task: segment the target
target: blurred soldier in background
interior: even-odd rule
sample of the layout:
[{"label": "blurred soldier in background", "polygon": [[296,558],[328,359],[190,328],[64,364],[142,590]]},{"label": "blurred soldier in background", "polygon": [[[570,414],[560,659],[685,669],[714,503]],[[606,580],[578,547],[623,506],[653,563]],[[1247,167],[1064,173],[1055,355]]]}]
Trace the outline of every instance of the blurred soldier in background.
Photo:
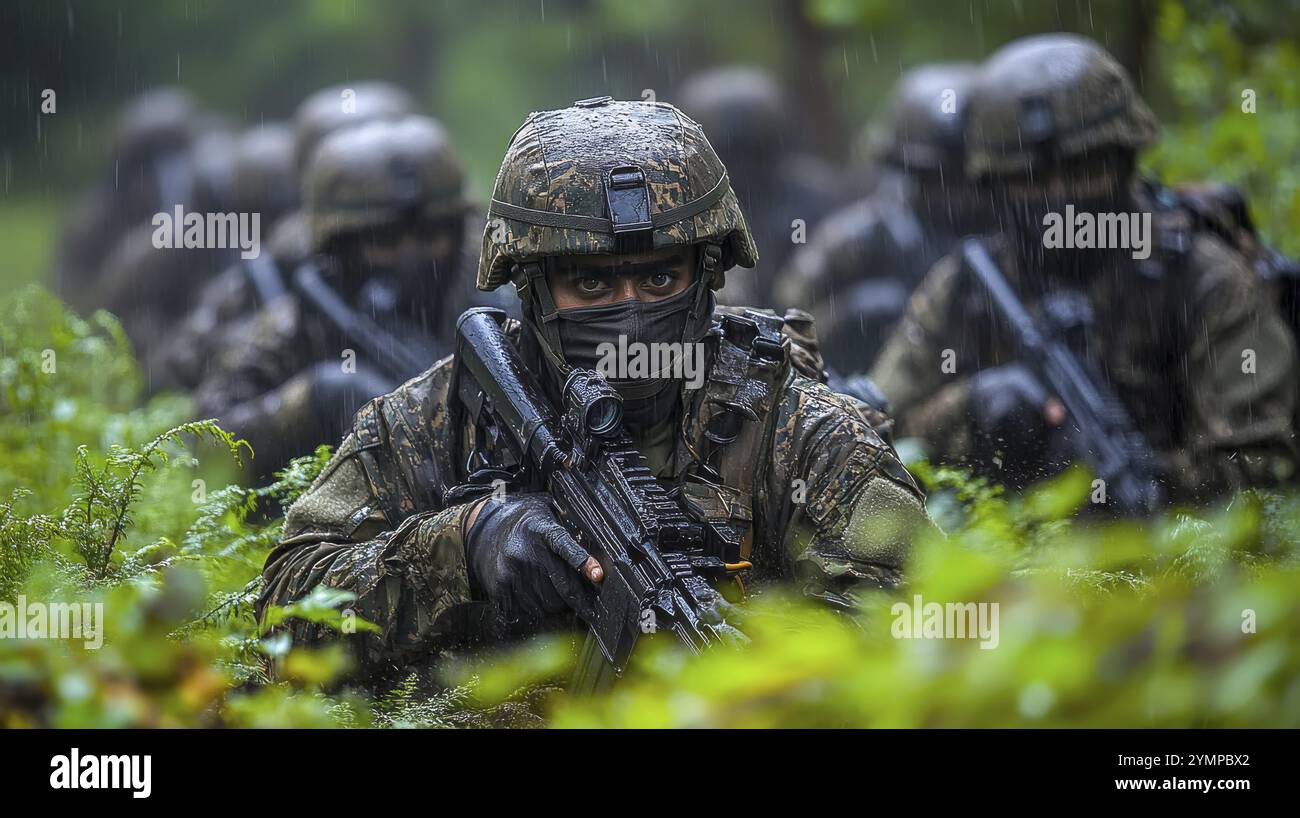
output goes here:
[{"label": "blurred soldier in background", "polygon": [[184,214],[196,213],[202,216],[235,212],[234,168],[238,159],[236,138],[227,129],[209,130],[197,137],[186,159],[188,178],[197,193],[188,200],[161,208],[127,229],[88,286],[91,302],[117,315],[139,358],[147,361],[181,316],[192,307],[201,288],[239,257],[239,245],[234,236],[228,236],[225,246],[158,246],[155,239],[160,227],[153,221],[158,213],[174,221],[178,205]]},{"label": "blurred soldier in background", "polygon": [[824,216],[843,200],[834,170],[820,159],[798,152],[786,137],[794,110],[774,79],[761,68],[729,67],[700,72],[686,81],[680,92],[680,108],[699,122],[732,175],[734,190],[747,217],[762,259],[754,274],[736,278],[719,293],[721,303],[772,306],[776,275],[799,240],[803,242]]},{"label": "blurred soldier in background", "polygon": [[987,206],[980,207],[974,188],[966,181],[962,140],[962,114],[975,65],[962,63],[927,65],[906,72],[897,83],[884,116],[872,129],[873,152],[878,171],[870,195],[828,216],[805,246],[796,248],[777,285],[776,303],[810,309],[816,320],[816,331],[826,363],[843,374],[867,371],[906,306],[908,296],[928,270],[965,234],[983,232],[988,225]]},{"label": "blurred soldier in background", "polygon": [[[1294,475],[1296,460],[1293,418],[1296,401],[1296,349],[1270,295],[1244,257],[1211,231],[1206,231],[1170,191],[1136,176],[1136,154],[1156,138],[1156,120],[1117,61],[1089,39],[1063,34],[1030,37],[1008,44],[989,58],[971,87],[966,133],[969,175],[989,190],[1004,225],[991,244],[991,255],[1030,312],[1040,317],[1062,294],[1083,293],[1090,309],[1079,313],[1080,350],[1097,364],[1162,462],[1169,495],[1176,500],[1198,499],[1241,486],[1272,483]],[[897,409],[899,436],[921,436],[943,460],[967,461],[1018,486],[1060,468],[1051,444],[1068,420],[1059,401],[1019,361],[1004,328],[991,320],[987,300],[955,254],[938,263],[914,294],[907,312],[882,352],[872,375]],[[1148,257],[1130,247],[1067,247],[1048,237],[1052,214],[1149,214]]]},{"label": "blurred soldier in background", "polygon": [[147,91],[131,103],[120,117],[110,163],[103,179],[84,195],[60,241],[59,260],[55,276],[60,293],[80,312],[89,312],[98,307],[98,278],[116,247],[135,226],[149,221],[154,214],[181,205],[189,209],[211,202],[218,192],[211,189],[194,157],[195,149],[202,135],[218,129],[213,119],[202,112],[186,91],[170,88]]},{"label": "blurred soldier in background", "polygon": [[466,231],[483,225],[469,220],[462,167],[444,130],[430,118],[409,116],[346,127],[324,138],[306,168],[303,209],[314,255],[287,278],[285,294],[263,307],[243,333],[228,337],[196,395],[199,416],[218,416],[227,428],[253,442],[258,475],[266,475],[292,457],[341,436],[360,404],[414,376],[444,355],[456,316],[468,306],[458,282],[475,258],[465,243]]},{"label": "blurred soldier in background", "polygon": [[306,216],[298,209],[302,173],[320,141],[335,130],[371,121],[395,119],[414,112],[414,101],[404,90],[387,83],[373,81],[324,88],[308,96],[296,110],[292,132],[277,124],[251,130],[240,140],[234,172],[235,197],[251,212],[262,212],[262,225],[268,236],[259,257],[240,259],[203,288],[194,307],[175,326],[166,344],[160,344],[147,366],[151,389],[196,388],[208,373],[216,349],[228,342],[225,336],[246,333],[253,314],[288,289],[288,275],[312,253]]}]

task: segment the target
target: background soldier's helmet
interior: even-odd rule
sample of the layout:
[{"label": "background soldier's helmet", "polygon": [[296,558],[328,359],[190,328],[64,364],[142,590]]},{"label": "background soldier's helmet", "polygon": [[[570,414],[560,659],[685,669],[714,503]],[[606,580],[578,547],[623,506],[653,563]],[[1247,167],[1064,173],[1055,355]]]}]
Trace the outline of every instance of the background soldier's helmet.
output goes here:
[{"label": "background soldier's helmet", "polygon": [[1137,151],[1153,142],[1157,133],[1156,118],[1138,94],[1123,67],[1097,43],[1077,35],[1049,34],[1027,37],[1008,44],[990,56],[978,73],[971,88],[966,133],[969,175],[973,178],[1005,174],[1022,174],[1060,160],[1103,149],[1116,148]]},{"label": "background soldier's helmet", "polygon": [[175,88],[161,88],[146,92],[133,100],[119,118],[115,140],[115,149],[120,161],[126,163],[144,162],[155,156],[188,148],[197,136],[201,112],[191,96],[183,90]]},{"label": "background soldier's helmet", "polygon": [[704,243],[717,244],[721,253],[711,287],[721,287],[722,272],[735,265],[753,267],[759,256],[722,164],[699,125],[670,104],[617,101],[605,97],[579,102],[568,108],[531,114],[512,138],[496,180],[476,281],[481,290],[494,290],[512,279],[522,284],[520,264],[554,256],[616,253]]},{"label": "background soldier's helmet", "polygon": [[300,175],[304,174],[316,148],[327,135],[341,128],[380,119],[394,119],[415,112],[414,101],[405,90],[385,82],[370,81],[352,84],[327,87],[311,94],[299,106],[294,116],[296,164]]},{"label": "background soldier's helmet", "polygon": [[769,73],[754,67],[735,66],[713,69],[695,74],[683,84],[678,99],[682,109],[699,123],[720,155],[728,162],[764,157],[780,150],[783,140],[784,123],[789,110],[778,83]]},{"label": "background soldier's helmet", "polygon": [[196,138],[188,158],[192,168],[194,188],[192,192],[193,200],[179,199],[175,203],[185,203],[186,207],[222,211],[233,209],[234,162],[237,142],[235,133],[223,128],[212,128],[206,130]]},{"label": "background soldier's helmet", "polygon": [[958,178],[964,171],[964,151],[963,128],[966,103],[977,66],[971,63],[938,63],[916,67],[904,73],[893,88],[884,113],[868,130],[870,153],[878,160],[907,171],[956,173]]},{"label": "background soldier's helmet", "polygon": [[260,212],[263,226],[268,227],[281,215],[297,205],[298,187],[294,164],[294,132],[287,124],[276,122],[255,126],[242,133],[236,141],[233,172],[233,193],[235,209],[241,212]]},{"label": "background soldier's helmet", "polygon": [[376,121],[340,130],[326,138],[317,149],[307,172],[304,204],[310,224],[313,250],[323,252],[332,239],[348,233],[414,218],[437,220],[464,217],[468,206],[463,196],[464,170],[443,127],[428,117],[410,116],[395,121]]}]

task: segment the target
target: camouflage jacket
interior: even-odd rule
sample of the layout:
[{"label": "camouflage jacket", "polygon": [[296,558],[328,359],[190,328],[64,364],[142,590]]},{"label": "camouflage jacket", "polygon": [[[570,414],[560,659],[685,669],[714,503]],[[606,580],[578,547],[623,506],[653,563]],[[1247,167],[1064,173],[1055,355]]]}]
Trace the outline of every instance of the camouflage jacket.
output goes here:
[{"label": "camouflage jacket", "polygon": [[[899,582],[908,543],[918,529],[933,530],[917,485],[852,400],[795,371],[788,350],[780,361],[762,360],[718,331],[707,340],[709,374],[701,390],[685,391],[666,479],[680,486],[697,516],[727,520],[749,532],[744,552],[755,565],[747,585],[783,580],[797,582],[807,593],[840,601],[857,585],[890,586]],[[357,413],[354,427],[311,488],[289,510],[282,542],[267,560],[259,606],[289,603],[322,584],[355,592],[357,614],[380,625],[382,632],[353,637],[365,664],[390,666],[473,639],[485,606],[479,589],[471,587],[465,564],[463,527],[472,504],[444,506],[444,492],[463,481],[469,429],[455,429],[446,407],[454,360],[450,357],[391,393],[373,401]],[[722,447],[705,440],[704,429],[722,412],[738,412],[744,419],[738,439]],[[295,624],[295,637],[303,642],[327,637],[313,625]],[[782,319],[750,313],[770,329]]]},{"label": "camouflage jacket", "polygon": [[[227,328],[213,345],[203,368],[206,374],[194,391],[198,415],[224,417],[232,408],[286,387],[296,395],[303,390],[293,387],[307,369],[322,361],[342,364],[345,350],[353,347],[329,321],[315,312],[293,288],[291,270],[285,271],[287,293]],[[451,282],[473,281],[471,271],[477,262],[475,245],[467,241],[470,237],[477,243],[483,225],[468,219],[457,264],[428,289],[434,302],[429,307],[438,326],[433,331],[434,339],[448,345],[458,315],[472,305],[496,302],[497,298]],[[252,300],[250,288],[245,285],[232,292],[213,292],[213,300]],[[364,350],[355,349],[356,357],[364,359]],[[367,368],[364,361],[358,364],[359,370]]]},{"label": "camouflage jacket", "polygon": [[270,268],[263,265],[259,271],[251,267],[257,260],[240,260],[205,285],[200,292],[196,306],[176,324],[148,361],[152,390],[157,391],[170,388],[195,389],[211,372],[219,349],[235,347],[252,326],[252,317],[271,300],[264,296],[274,288],[257,286],[253,276],[273,274],[281,287],[287,289],[291,272],[309,256],[309,237],[304,215],[296,210],[276,222],[263,255]]},{"label": "camouflage jacket", "polygon": [[195,303],[202,288],[239,256],[236,250],[217,248],[159,248],[154,246],[154,226],[147,221],[134,227],[124,234],[102,264],[92,284],[81,287],[94,307],[106,309],[118,317],[137,354],[145,361],[150,359],[172,331],[179,316],[183,316]]},{"label": "camouflage jacket", "polygon": [[[1093,276],[1086,285],[1099,322],[1090,344],[1138,426],[1164,459],[1174,500],[1203,499],[1237,487],[1276,483],[1294,475],[1297,457],[1293,420],[1296,403],[1296,354],[1294,342],[1264,286],[1238,253],[1207,232],[1195,232],[1185,212],[1173,210],[1155,214],[1152,257],[1129,268]],[[912,296],[907,313],[885,347],[872,374],[899,416],[897,436],[921,438],[946,459],[961,462],[972,451],[967,411],[970,376],[978,370],[1014,361],[1010,340],[993,328],[987,309],[966,282],[956,255],[941,259]],[[993,255],[1033,312],[1038,303],[1005,238],[992,243]],[[941,365],[946,350],[952,350],[955,372],[946,373]]]}]

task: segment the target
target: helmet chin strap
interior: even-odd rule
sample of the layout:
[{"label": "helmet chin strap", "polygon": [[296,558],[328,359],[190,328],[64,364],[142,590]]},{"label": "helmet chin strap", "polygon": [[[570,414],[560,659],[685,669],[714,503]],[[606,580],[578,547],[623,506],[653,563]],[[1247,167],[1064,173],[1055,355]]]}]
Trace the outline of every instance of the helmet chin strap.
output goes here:
[{"label": "helmet chin strap", "polygon": [[[572,370],[565,360],[557,323],[558,311],[546,279],[546,272],[552,263],[551,257],[539,261],[515,264],[512,269],[512,278],[523,283],[517,289],[524,306],[522,312],[524,320],[533,330],[545,355],[560,376],[565,378]],[[696,268],[696,280],[697,288],[681,340],[683,344],[697,341],[702,334],[701,323],[711,320],[713,283],[722,260],[723,248],[719,244],[709,242],[700,244]]]},{"label": "helmet chin strap", "polygon": [[[558,312],[546,281],[544,264],[549,264],[549,259],[544,259],[540,262],[530,262],[514,265],[512,272],[514,279],[523,283],[516,288],[525,308],[521,312],[525,322],[532,328],[542,350],[546,357],[562,377],[566,377],[572,369],[565,364],[560,351],[562,347],[557,322]],[[534,313],[541,320],[540,327],[534,319]]]},{"label": "helmet chin strap", "polygon": [[719,271],[723,254],[722,245],[711,242],[707,242],[700,245],[697,263],[696,280],[699,285],[690,313],[690,319],[686,323],[682,339],[683,343],[699,339],[690,337],[696,333],[701,321],[711,320],[712,312],[712,300],[710,296],[714,290],[715,277],[720,275]]}]

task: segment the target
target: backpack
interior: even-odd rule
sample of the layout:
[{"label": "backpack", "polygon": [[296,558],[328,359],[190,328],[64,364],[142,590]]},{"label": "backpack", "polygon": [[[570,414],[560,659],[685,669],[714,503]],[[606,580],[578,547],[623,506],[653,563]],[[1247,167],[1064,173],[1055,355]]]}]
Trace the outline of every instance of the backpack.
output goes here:
[{"label": "backpack", "polygon": [[1246,200],[1242,192],[1234,186],[1222,183],[1201,183],[1172,189],[1177,202],[1192,215],[1196,228],[1209,231],[1242,254],[1263,282],[1274,291],[1282,316],[1296,338],[1300,341],[1300,261],[1290,258],[1262,241],[1250,216]]}]

